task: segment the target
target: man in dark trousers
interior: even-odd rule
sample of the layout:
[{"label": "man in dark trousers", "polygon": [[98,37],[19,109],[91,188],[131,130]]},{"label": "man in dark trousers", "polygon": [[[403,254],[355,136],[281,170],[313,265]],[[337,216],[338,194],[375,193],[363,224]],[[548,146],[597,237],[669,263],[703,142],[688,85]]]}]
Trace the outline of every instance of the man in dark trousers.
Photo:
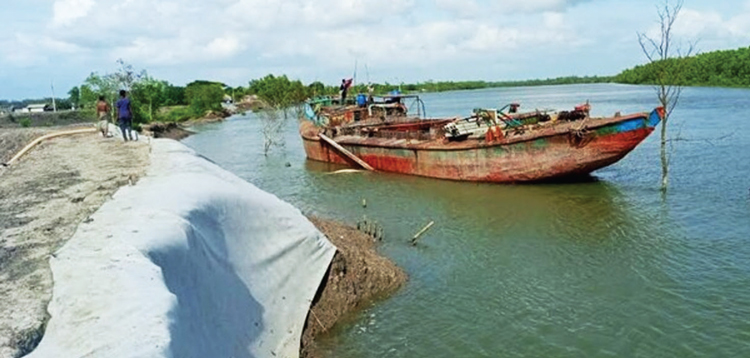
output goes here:
[{"label": "man in dark trousers", "polygon": [[127,93],[124,89],[119,92],[120,98],[116,103],[116,107],[118,122],[123,135],[124,141],[133,140],[131,132],[132,124],[132,115],[131,100],[127,97]]},{"label": "man in dark trousers", "polygon": [[342,82],[340,86],[341,100],[341,105],[346,105],[346,98],[348,89],[351,84],[351,81],[346,79],[342,79]]}]

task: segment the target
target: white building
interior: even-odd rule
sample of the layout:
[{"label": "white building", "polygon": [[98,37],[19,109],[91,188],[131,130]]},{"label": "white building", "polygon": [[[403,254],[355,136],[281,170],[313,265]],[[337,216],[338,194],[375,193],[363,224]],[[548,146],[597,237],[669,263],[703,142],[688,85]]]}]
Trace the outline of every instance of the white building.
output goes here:
[{"label": "white building", "polygon": [[19,108],[15,109],[14,110],[15,113],[37,113],[41,112],[52,111],[52,107],[50,105],[46,104],[31,104],[23,108]]}]

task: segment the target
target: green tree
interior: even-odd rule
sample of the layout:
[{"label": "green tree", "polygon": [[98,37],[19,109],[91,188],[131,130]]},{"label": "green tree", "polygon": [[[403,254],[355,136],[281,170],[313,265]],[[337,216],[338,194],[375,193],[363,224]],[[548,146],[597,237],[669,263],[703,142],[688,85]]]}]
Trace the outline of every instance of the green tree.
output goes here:
[{"label": "green tree", "polygon": [[224,97],[224,85],[220,83],[203,81],[196,81],[187,85],[185,89],[185,96],[193,116],[198,117],[204,116],[207,112],[212,111],[218,112],[222,110],[221,104]]},{"label": "green tree", "polygon": [[117,93],[119,89],[119,85],[111,75],[105,75],[103,76],[93,71],[84,81],[83,85],[80,87],[82,104],[88,107],[93,107],[98,99],[99,96],[103,96],[107,101],[111,103],[115,101],[117,97]]},{"label": "green tree", "polygon": [[281,133],[290,110],[296,109],[298,117],[302,110],[302,105],[312,92],[310,87],[304,85],[298,80],[290,81],[286,75],[276,76],[270,74],[260,79],[252,80],[249,84],[248,89],[250,93],[257,95],[264,105],[259,114],[262,124],[262,132],[264,136],[264,154],[268,155],[269,150],[274,146],[284,147],[284,138]]},{"label": "green tree", "polygon": [[68,92],[69,98],[68,98],[72,106],[76,108],[76,109],[80,107],[80,90],[78,86],[74,87]]},{"label": "green tree", "polygon": [[326,86],[322,83],[318,81],[315,81],[308,85],[309,92],[311,96],[323,95],[326,94]]},{"label": "green tree", "polygon": [[136,117],[142,118],[144,122],[153,122],[156,118],[156,113],[160,107],[164,105],[166,101],[166,89],[168,85],[165,81],[160,81],[147,77],[134,84],[131,90],[131,96],[132,104],[136,113]]},{"label": "green tree", "polygon": [[92,108],[96,100],[98,99],[98,95],[92,90],[91,86],[87,84],[84,84],[79,87],[80,96],[79,100],[79,104],[80,108],[87,108],[90,104]]},{"label": "green tree", "polygon": [[168,106],[187,105],[185,94],[185,87],[179,86],[175,86],[168,83],[164,89],[164,94],[165,100],[164,105]]}]

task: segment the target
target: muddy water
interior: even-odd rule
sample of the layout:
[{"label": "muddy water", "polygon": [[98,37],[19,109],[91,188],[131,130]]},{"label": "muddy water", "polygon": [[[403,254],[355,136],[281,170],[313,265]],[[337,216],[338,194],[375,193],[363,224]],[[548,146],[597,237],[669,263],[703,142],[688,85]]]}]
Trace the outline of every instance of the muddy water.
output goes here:
[{"label": "muddy water", "polygon": [[[353,223],[364,216],[383,223],[386,238],[381,250],[409,272],[411,282],[394,297],[374,306],[324,340],[333,357],[467,357],[496,356],[567,357],[740,357],[750,353],[750,116],[750,90],[688,88],[672,119],[673,157],[670,192],[663,197],[658,189],[660,171],[657,136],[651,137],[621,162],[594,173],[596,181],[572,184],[506,186],[452,182],[388,174],[327,174],[338,167],[306,161],[294,122],[286,130],[286,147],[264,158],[258,122],[252,115],[198,128],[199,133],[184,142],[226,168],[308,212]],[[462,115],[477,107],[519,101],[524,108],[567,108],[589,99],[596,115],[648,110],[656,105],[651,87],[608,85],[578,85],[570,86],[497,89],[423,95],[429,115]],[[405,241],[431,220],[437,222],[414,249]]]}]

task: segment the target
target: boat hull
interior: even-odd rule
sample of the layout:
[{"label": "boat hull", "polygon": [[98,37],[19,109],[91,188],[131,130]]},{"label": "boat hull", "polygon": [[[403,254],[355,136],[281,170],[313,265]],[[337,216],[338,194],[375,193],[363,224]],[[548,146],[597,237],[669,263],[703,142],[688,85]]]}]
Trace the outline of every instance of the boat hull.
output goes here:
[{"label": "boat hull", "polygon": [[[584,123],[570,123],[537,133],[502,139],[498,141],[472,140],[463,142],[423,141],[345,136],[337,137],[336,142],[377,170],[381,171],[460,181],[511,183],[545,181],[585,175],[618,161],[630,152],[653,131],[660,118],[657,110],[650,114],[646,113],[597,121],[587,127]],[[316,134],[320,129],[309,122],[302,122],[300,129],[306,154],[312,160],[357,166],[350,160],[326,143],[319,140]]]}]

